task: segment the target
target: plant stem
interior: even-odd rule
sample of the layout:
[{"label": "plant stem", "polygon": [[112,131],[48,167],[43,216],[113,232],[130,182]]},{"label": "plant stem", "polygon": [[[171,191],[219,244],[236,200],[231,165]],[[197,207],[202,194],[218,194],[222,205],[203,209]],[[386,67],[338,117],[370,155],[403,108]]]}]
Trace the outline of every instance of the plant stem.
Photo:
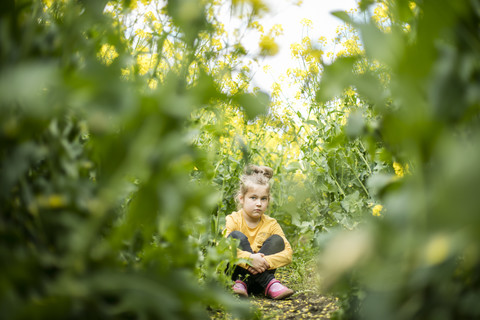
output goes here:
[{"label": "plant stem", "polygon": [[[356,150],[359,155],[366,165],[370,174],[372,174],[372,171],[367,161],[363,155],[357,147],[355,147]],[[365,148],[362,142],[359,139],[359,142],[363,149],[365,150]]]}]

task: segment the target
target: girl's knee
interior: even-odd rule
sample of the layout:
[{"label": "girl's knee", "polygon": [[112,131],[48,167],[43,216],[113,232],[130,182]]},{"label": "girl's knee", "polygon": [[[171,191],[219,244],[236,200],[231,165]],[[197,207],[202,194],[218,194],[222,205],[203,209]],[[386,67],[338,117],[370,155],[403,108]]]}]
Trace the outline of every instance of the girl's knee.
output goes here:
[{"label": "girl's knee", "polygon": [[248,239],[246,235],[245,235],[241,232],[236,230],[236,231],[231,232],[228,236],[228,237],[232,237],[232,238],[240,240],[247,239]]},{"label": "girl's knee", "polygon": [[282,237],[278,235],[275,234],[271,236],[264,242],[266,243],[268,242],[270,247],[275,251],[279,252],[285,249],[285,243]]},{"label": "girl's knee", "polygon": [[239,240],[239,244],[238,248],[245,251],[252,252],[253,254],[253,251],[249,242],[248,237],[241,232],[239,231],[233,231],[227,236],[238,240]]}]

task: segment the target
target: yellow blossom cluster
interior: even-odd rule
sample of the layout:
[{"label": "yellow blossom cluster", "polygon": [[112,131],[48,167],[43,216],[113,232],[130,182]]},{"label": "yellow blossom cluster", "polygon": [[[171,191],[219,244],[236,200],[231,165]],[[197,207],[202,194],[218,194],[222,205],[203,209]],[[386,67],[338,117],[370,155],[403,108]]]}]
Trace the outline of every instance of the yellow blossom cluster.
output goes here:
[{"label": "yellow blossom cluster", "polygon": [[311,27],[313,26],[313,22],[310,19],[304,18],[299,22],[306,27]]},{"label": "yellow blossom cluster", "polygon": [[275,41],[274,37],[270,35],[264,35],[260,37],[259,48],[260,46],[260,54],[268,56],[272,56],[278,53],[279,49],[278,45]]},{"label": "yellow blossom cluster", "polygon": [[276,24],[274,25],[273,25],[269,32],[269,34],[276,36],[279,36],[283,35],[284,30],[281,24]]},{"label": "yellow blossom cluster", "polygon": [[378,204],[374,206],[373,205],[372,211],[372,215],[375,216],[382,216],[381,211],[382,213],[383,207],[383,206],[379,204]]},{"label": "yellow blossom cluster", "polygon": [[148,87],[151,89],[156,89],[158,84],[158,81],[155,79],[149,79],[148,83]]},{"label": "yellow blossom cluster", "polygon": [[287,70],[287,74],[290,78],[291,77],[303,80],[304,79],[308,76],[308,72],[306,70],[299,68],[288,68]]},{"label": "yellow blossom cluster", "polygon": [[103,44],[100,49],[100,51],[97,55],[97,56],[104,64],[109,65],[113,62],[113,60],[117,58],[119,54],[118,53],[113,45],[107,44]]},{"label": "yellow blossom cluster", "polygon": [[349,37],[349,38],[342,40],[339,41],[339,45],[340,43],[342,49],[339,50],[336,54],[337,58],[341,57],[345,57],[359,55],[364,53],[364,51],[360,43],[360,38],[356,35],[352,36]]},{"label": "yellow blossom cluster", "polygon": [[264,33],[264,29],[262,25],[257,21],[253,21],[249,24],[249,28],[250,27],[257,30],[258,32],[263,33]]},{"label": "yellow blossom cluster", "polygon": [[397,162],[393,162],[393,166],[395,173],[396,176],[400,178],[404,176],[406,174],[404,173],[409,173],[409,167],[407,163],[404,167],[402,164],[401,164]]},{"label": "yellow blossom cluster", "polygon": [[136,61],[139,69],[138,70],[140,71],[138,71],[140,75],[145,75],[152,67],[155,64],[156,60],[156,56],[153,56],[149,54],[139,54],[137,57]]},{"label": "yellow blossom cluster", "polygon": [[146,6],[152,1],[150,0],[131,0],[130,3],[129,8],[132,9],[137,9],[139,7],[139,3],[144,6]]},{"label": "yellow blossom cluster", "polygon": [[212,38],[211,41],[211,47],[218,51],[222,50],[223,49],[223,45],[219,38]]},{"label": "yellow blossom cluster", "polygon": [[388,9],[385,3],[380,2],[378,4],[374,10],[374,14],[372,17],[373,20],[379,28],[385,32],[391,31],[390,30],[389,22],[390,20]]},{"label": "yellow blossom cluster", "polygon": [[451,240],[448,236],[443,234],[433,236],[425,245],[424,250],[425,254],[424,255],[427,265],[437,265],[445,261],[448,257],[450,253],[452,245],[451,244]]},{"label": "yellow blossom cluster", "polygon": [[[226,155],[238,157],[240,151],[235,146],[239,138],[254,149],[253,157],[258,157],[258,161],[265,163],[271,166],[288,164],[293,161],[298,161],[301,155],[300,145],[295,140],[294,135],[299,128],[286,128],[286,122],[290,126],[289,118],[291,114],[277,112],[264,116],[260,117],[254,121],[245,122],[243,112],[230,106],[226,106],[224,111],[222,125],[222,138],[217,140],[221,147],[219,149]],[[296,172],[294,179],[302,182],[305,178],[302,172]],[[278,130],[284,126],[286,130]],[[276,128],[274,131],[269,128]]]},{"label": "yellow blossom cluster", "polygon": [[279,82],[275,82],[272,84],[272,88],[271,95],[272,100],[277,101],[280,97],[282,91],[281,84]]},{"label": "yellow blossom cluster", "polygon": [[144,22],[148,23],[149,22],[153,22],[158,21],[158,20],[155,15],[152,11],[148,11],[145,15],[144,18]]},{"label": "yellow blossom cluster", "polygon": [[54,194],[46,195],[42,194],[35,197],[34,201],[29,204],[28,209],[34,215],[38,214],[40,208],[44,208],[55,209],[62,208],[68,204],[68,200],[64,195],[60,194]]},{"label": "yellow blossom cluster", "polygon": [[263,34],[263,27],[257,22],[253,22],[251,25],[261,33],[260,38],[259,44],[260,50],[260,54],[266,56],[272,56],[277,54],[279,50],[278,44],[275,42],[275,38],[283,34],[283,28],[281,24],[276,24],[271,28],[267,34]]},{"label": "yellow blossom cluster", "polygon": [[[323,54],[323,51],[319,49],[313,48],[311,39],[308,37],[304,37],[301,41],[301,43],[294,43],[290,45],[291,53],[293,58],[301,58],[307,61],[320,61]],[[323,38],[319,38],[319,43],[324,44],[325,37],[321,37]]]}]

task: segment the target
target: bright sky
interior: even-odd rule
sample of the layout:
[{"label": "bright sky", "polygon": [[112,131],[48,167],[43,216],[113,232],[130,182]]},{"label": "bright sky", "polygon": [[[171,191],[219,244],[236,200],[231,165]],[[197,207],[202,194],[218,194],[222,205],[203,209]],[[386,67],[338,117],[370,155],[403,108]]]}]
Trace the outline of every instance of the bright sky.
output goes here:
[{"label": "bright sky", "polygon": [[[265,74],[262,67],[257,71],[253,80],[253,85],[259,87],[264,90],[269,91],[273,82],[281,75],[285,74],[288,68],[297,67],[296,62],[292,60],[290,50],[290,44],[297,42],[301,42],[302,38],[308,35],[312,39],[312,43],[317,39],[322,36],[326,37],[328,41],[334,38],[337,26],[342,25],[342,21],[332,15],[331,12],[341,10],[345,11],[357,7],[357,0],[304,0],[300,6],[294,4],[292,0],[264,0],[271,10],[259,21],[264,27],[266,34],[274,24],[281,24],[283,28],[283,35],[275,38],[280,50],[278,54],[272,57],[266,58],[262,66],[267,64],[271,66],[270,74]],[[305,18],[311,20],[313,24],[311,28],[307,31],[300,21]],[[252,40],[252,46],[258,47],[258,38]]]}]

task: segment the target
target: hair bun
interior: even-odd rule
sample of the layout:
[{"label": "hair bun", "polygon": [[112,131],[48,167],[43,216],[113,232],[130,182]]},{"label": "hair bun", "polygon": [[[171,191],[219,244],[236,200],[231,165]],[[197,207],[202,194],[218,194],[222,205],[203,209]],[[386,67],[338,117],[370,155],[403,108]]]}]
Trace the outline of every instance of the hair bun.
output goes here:
[{"label": "hair bun", "polygon": [[273,169],[269,167],[265,166],[250,165],[246,168],[245,173],[247,175],[261,175],[267,178],[267,179],[271,179],[273,176]]}]

